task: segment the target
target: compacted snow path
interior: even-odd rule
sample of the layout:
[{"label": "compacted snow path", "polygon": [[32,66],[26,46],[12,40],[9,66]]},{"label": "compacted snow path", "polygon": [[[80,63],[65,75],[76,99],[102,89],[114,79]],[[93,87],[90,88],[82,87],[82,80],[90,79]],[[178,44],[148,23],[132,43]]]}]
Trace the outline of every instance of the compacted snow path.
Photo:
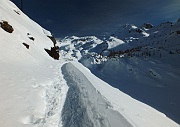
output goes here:
[{"label": "compacted snow path", "polygon": [[67,63],[62,66],[62,72],[69,88],[68,91],[64,105],[62,112],[62,123],[64,127],[132,127],[132,125],[117,111],[113,110],[111,104],[101,95],[99,91],[97,91],[91,83],[82,72],[75,67],[72,63]]},{"label": "compacted snow path", "polygon": [[[61,113],[66,96],[68,88],[61,72],[61,69],[58,67],[57,69],[58,71],[55,77],[55,79],[54,81],[50,81],[50,83],[46,85],[44,92],[45,92],[44,96],[46,104],[45,118],[46,122],[43,126],[46,127],[62,127],[61,117]],[[62,65],[63,64],[58,65],[61,67]]]},{"label": "compacted snow path", "polygon": [[[103,51],[108,50],[107,43],[95,37],[82,38],[72,37],[71,39],[63,40],[59,44],[61,57],[59,61],[54,61],[47,53],[44,49],[52,49],[54,46],[54,41],[51,40],[53,37],[50,32],[43,28],[28,17],[9,0],[0,0],[0,23],[8,25],[8,27],[13,28],[13,32],[10,33],[0,25],[0,81],[0,127],[133,127],[179,127],[179,125],[158,111],[149,106],[134,99],[133,98],[108,84],[91,73],[86,67],[91,64],[101,64],[97,61],[101,60],[101,56],[95,56]],[[173,47],[179,45],[179,31],[174,31],[179,29],[179,22],[173,28],[173,32],[166,37],[171,38],[166,42],[175,42],[172,43]],[[110,44],[110,48],[117,48],[119,51],[119,46],[124,43],[122,40],[111,38]],[[157,69],[151,68],[147,70],[151,72],[151,77],[159,73],[155,73]],[[130,37],[131,42],[137,41],[137,38]],[[133,71],[129,66],[127,69],[129,75],[129,69]],[[172,73],[172,75],[178,76],[179,73],[176,74]],[[119,63],[117,67],[122,66],[123,65]],[[76,61],[81,61],[84,65]],[[110,77],[105,75],[105,79]],[[122,83],[126,86],[127,82]],[[175,66],[178,63],[176,59]],[[154,38],[154,34],[152,34],[152,38]],[[173,41],[171,37],[175,37]],[[132,35],[133,31],[129,34]],[[167,43],[167,46],[171,45]],[[124,65],[126,66],[126,61]],[[172,72],[177,72],[173,70]]]}]

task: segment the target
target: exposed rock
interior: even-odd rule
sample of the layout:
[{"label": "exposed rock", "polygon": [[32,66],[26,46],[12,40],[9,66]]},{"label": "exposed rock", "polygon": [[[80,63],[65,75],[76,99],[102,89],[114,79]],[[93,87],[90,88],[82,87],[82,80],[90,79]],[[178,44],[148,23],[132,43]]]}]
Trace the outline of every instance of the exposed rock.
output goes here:
[{"label": "exposed rock", "polygon": [[36,39],[29,33],[27,33],[28,38],[33,41]]},{"label": "exposed rock", "polygon": [[180,34],[180,30],[177,30],[176,33],[179,34]]},{"label": "exposed rock", "polygon": [[54,45],[55,46],[57,42],[56,41],[54,37],[52,36],[46,36],[49,37],[51,39]]},{"label": "exposed rock", "polygon": [[153,28],[153,25],[149,23],[145,23],[141,26],[147,29],[149,29]]},{"label": "exposed rock", "polygon": [[143,32],[143,30],[138,28],[137,30],[136,28],[136,32],[141,33]]},{"label": "exposed rock", "polygon": [[7,32],[11,33],[15,30],[13,28],[10,24],[9,25],[7,21],[2,21],[4,22],[0,22],[0,24],[1,28],[5,30]]},{"label": "exposed rock", "polygon": [[48,36],[46,37],[50,38],[54,45],[54,47],[51,47],[51,50],[47,49],[44,50],[50,55],[50,56],[56,60],[59,60],[60,55],[59,54],[59,47],[55,45],[57,44],[56,39],[52,36]]},{"label": "exposed rock", "polygon": [[20,15],[20,11],[14,10],[14,12],[15,12],[19,15]]},{"label": "exposed rock", "polygon": [[51,50],[47,49],[44,50],[50,55],[50,56],[56,60],[59,60],[59,56],[60,58],[59,53],[59,47],[57,46],[53,47],[51,47]]},{"label": "exposed rock", "polygon": [[136,33],[142,33],[143,31],[143,30],[139,28],[133,29],[135,28],[131,28],[130,30],[129,28],[129,33],[133,32]]},{"label": "exposed rock", "polygon": [[169,54],[175,54],[171,51],[169,51]]},{"label": "exposed rock", "polygon": [[21,43],[28,49],[29,49],[29,45],[25,43]]}]

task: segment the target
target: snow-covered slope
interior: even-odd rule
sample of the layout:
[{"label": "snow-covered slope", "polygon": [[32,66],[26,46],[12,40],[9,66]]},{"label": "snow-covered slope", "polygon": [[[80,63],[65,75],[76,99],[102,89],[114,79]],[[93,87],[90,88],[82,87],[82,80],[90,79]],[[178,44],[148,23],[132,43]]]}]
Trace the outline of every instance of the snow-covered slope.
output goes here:
[{"label": "snow-covered slope", "polygon": [[[47,116],[46,116],[49,110],[47,104],[48,104],[46,94],[48,93],[46,89],[52,85],[56,85],[55,82],[58,79],[57,85],[59,81],[58,76],[54,77],[58,71],[54,60],[45,52],[44,48],[50,49],[53,45],[52,41],[46,36],[51,34],[28,17],[22,12],[9,0],[0,0],[0,21],[1,22],[0,29],[0,113],[0,126],[3,127],[17,126],[19,127],[40,125],[45,123]],[[4,21],[8,23],[13,28],[13,32],[10,33],[2,29]]]},{"label": "snow-covered slope", "polygon": [[[69,93],[66,100],[64,110],[65,114],[64,119],[71,119],[71,121],[66,122],[64,127],[73,126],[70,122],[74,122],[74,126],[85,126],[90,127],[94,126],[99,127],[129,127],[133,126],[142,127],[146,126],[147,127],[159,127],[163,126],[164,127],[179,126],[168,119],[165,115],[150,107],[136,100],[116,89],[112,87],[108,84],[98,78],[90,73],[91,72],[77,62],[76,62],[66,64],[62,67],[62,71],[69,86]],[[81,105],[73,107],[69,105],[76,105],[77,103]],[[83,117],[87,115],[87,118]],[[86,118],[85,120],[80,118]]]},{"label": "snow-covered slope", "polygon": [[[22,12],[9,0],[1,0],[0,3],[0,113],[0,126],[4,127],[83,127],[130,127],[134,126],[141,127],[178,127],[179,125],[155,109],[143,103],[136,100],[115,88],[114,88],[91,73],[88,69],[78,62],[79,60],[86,66],[93,70],[97,67],[103,67],[108,66],[107,57],[111,49],[122,50],[132,47],[132,45],[128,45],[126,41],[112,36],[108,41],[101,40],[93,36],[80,38],[75,36],[61,40],[59,44],[61,52],[61,58],[58,62],[54,60],[48,55],[52,55],[51,51],[57,50],[56,43],[50,32],[46,30],[33,21]],[[107,73],[100,73],[102,74],[111,81],[112,76],[106,75],[111,70],[106,70]],[[152,77],[154,74],[158,75],[155,69],[151,69]],[[176,79],[177,74],[171,73]],[[115,63],[110,60],[110,65]],[[94,71],[99,74],[101,74],[96,70]],[[100,69],[98,70],[101,72],[104,70]],[[109,65],[110,69],[113,67]]]},{"label": "snow-covered slope", "polygon": [[85,66],[91,70],[91,72],[112,86],[117,88],[121,90],[131,96],[151,106],[164,113],[169,117],[179,123],[180,121],[180,112],[179,108],[180,102],[179,96],[180,88],[180,63],[179,59],[180,41],[180,36],[179,32],[180,28],[180,22],[173,23],[169,22],[163,23],[157,26],[154,26],[150,24],[144,24],[139,27],[132,25],[127,24],[123,26],[110,37],[102,40],[95,37],[69,37],[60,40],[60,48],[63,59],[72,60],[77,60]]}]

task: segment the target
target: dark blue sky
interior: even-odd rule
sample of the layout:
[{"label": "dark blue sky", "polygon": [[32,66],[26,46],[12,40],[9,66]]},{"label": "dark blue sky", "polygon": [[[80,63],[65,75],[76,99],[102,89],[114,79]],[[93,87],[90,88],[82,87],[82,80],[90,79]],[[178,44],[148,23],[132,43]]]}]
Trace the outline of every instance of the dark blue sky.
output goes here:
[{"label": "dark blue sky", "polygon": [[[145,22],[149,22],[155,25],[167,21],[176,21],[180,16],[180,0],[24,0],[24,12],[31,18],[42,26],[50,31],[57,37],[61,37],[73,35],[81,36],[88,35],[101,35],[111,33],[116,30],[118,26],[127,23],[132,23],[137,25],[141,25]],[[19,7],[20,7],[20,0],[11,0]]]}]

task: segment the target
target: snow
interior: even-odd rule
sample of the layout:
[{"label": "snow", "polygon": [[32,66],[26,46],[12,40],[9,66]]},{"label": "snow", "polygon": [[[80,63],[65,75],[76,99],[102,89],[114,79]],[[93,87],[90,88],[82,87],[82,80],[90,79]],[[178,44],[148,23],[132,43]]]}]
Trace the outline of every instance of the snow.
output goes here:
[{"label": "snow", "polygon": [[44,33],[46,36],[50,36],[51,37],[52,36],[51,32],[43,28],[44,29],[42,29]]},{"label": "snow", "polygon": [[[107,62],[106,55],[110,49],[125,49],[130,47],[134,44],[128,44],[127,41],[116,37],[111,37],[110,40],[101,40],[94,36],[84,37],[78,37],[74,36],[60,40],[59,44],[60,48],[61,58],[58,62],[54,60],[44,51],[44,47],[48,49],[53,46],[53,42],[46,36],[52,36],[51,33],[43,28],[28,17],[9,0],[0,0],[0,21],[7,21],[14,29],[13,33],[9,33],[0,28],[0,90],[0,126],[3,127],[84,127],[130,127],[134,126],[141,127],[178,127],[179,125],[167,117],[162,113],[144,103],[134,99],[128,95],[113,87],[93,74],[92,75],[93,70],[99,73],[96,69],[99,64],[101,68],[106,67],[112,67],[115,62]],[[157,79],[163,78],[165,76],[157,69],[152,67],[147,69],[152,78],[155,74]],[[168,71],[167,75],[171,75],[176,81],[179,71]],[[169,69],[168,64],[176,66],[180,65],[169,60],[167,66],[163,66]],[[104,73],[105,78],[110,79],[113,78],[105,73]],[[127,65],[127,69],[134,69],[132,65]],[[29,49],[28,49],[21,43],[25,43],[29,45]],[[133,24],[131,29],[138,29]],[[119,71],[110,70],[115,74]],[[133,36],[132,41],[136,40],[137,38]],[[171,35],[176,39],[178,39],[175,35]],[[104,70],[103,71],[109,73],[109,70]],[[121,65],[126,66],[123,61]],[[141,33],[140,37],[145,38]],[[124,74],[128,75],[127,70]],[[141,67],[145,69],[145,65]],[[101,55],[96,54],[101,53]],[[83,66],[80,62],[84,64]]]},{"label": "snow", "polygon": [[[1,72],[0,77],[0,91],[1,95],[0,100],[0,107],[1,111],[0,118],[0,126],[4,127],[15,126],[21,127],[28,126],[33,126],[37,125],[40,126],[44,124],[47,118],[46,113],[48,109],[46,103],[46,97],[43,96],[46,92],[47,86],[52,84],[56,80],[60,81],[55,75],[58,69],[55,63],[47,54],[44,50],[44,48],[48,48],[54,44],[44,35],[42,27],[37,24],[20,11],[11,1],[7,0],[0,0],[0,21],[4,20],[8,22],[12,26],[14,30],[11,34],[7,32],[0,28],[0,50],[0,68]],[[26,43],[31,46],[27,50],[21,43]],[[34,37],[35,39],[34,41],[30,40],[29,37]],[[15,12],[14,10],[20,12],[20,15]]]},{"label": "snow", "polygon": [[108,49],[112,49],[116,47],[125,43],[126,42],[124,42],[121,40],[111,36],[110,39],[112,41],[109,42]]},{"label": "snow", "polygon": [[[179,123],[179,113],[180,115],[179,105],[180,99],[179,101],[178,95],[180,91],[179,80],[180,73],[179,68],[179,52],[178,54],[180,36],[174,32],[180,28],[178,22],[173,25],[167,24],[159,26],[159,25],[147,30],[145,30],[148,35],[148,37],[138,33],[129,33],[128,30],[133,28],[129,25],[127,25],[121,29],[119,29],[120,33],[119,32],[120,37],[114,35],[101,41],[97,44],[96,39],[92,39],[92,45],[97,45],[90,48],[86,47],[85,42],[78,41],[75,43],[80,43],[77,48],[74,44],[74,39],[71,37],[60,40],[60,49],[64,59],[72,61],[77,61],[81,63],[91,71],[95,75],[109,84],[114,87],[120,90],[134,98],[162,112],[172,119]],[[118,54],[108,58],[108,54],[112,51],[114,51]],[[132,56],[128,56],[126,52],[131,49],[133,49]],[[145,52],[149,52],[151,54],[149,56],[144,54]],[[121,50],[121,56],[117,53]],[[139,49],[135,52],[133,48]],[[136,48],[140,45],[142,48]],[[74,53],[78,51],[78,54]]]},{"label": "snow", "polygon": [[[69,88],[64,106],[63,110],[62,111],[62,120],[64,127],[69,127],[80,126],[85,127],[83,126],[90,127],[94,126],[99,127],[111,127],[109,126],[116,127],[132,127],[132,125],[118,112],[112,109],[112,106],[108,100],[102,96],[98,90],[100,89],[94,89],[93,85],[97,85],[98,81],[99,80],[95,79],[95,84],[92,85],[91,81],[88,79],[86,75],[91,75],[91,73],[85,69],[85,73],[81,73],[84,68],[82,65],[80,67],[78,63],[71,64],[73,63],[69,63],[62,66],[62,72],[64,75],[64,77],[68,84]],[[78,66],[78,70],[74,65],[74,64]],[[105,84],[100,84],[103,85]]]},{"label": "snow", "polygon": [[80,70],[91,83],[99,92],[106,100],[110,100],[110,106],[111,104],[113,109],[118,111],[134,126],[142,127],[146,126],[147,127],[158,126],[156,127],[164,126],[162,127],[179,126],[175,124],[174,123],[174,122],[170,120],[163,114],[159,112],[151,107],[136,100],[125,94],[117,89],[110,86],[110,85],[99,79],[94,75],[90,74],[92,73],[87,73],[90,72],[80,64],[76,62],[77,63],[73,63],[74,66]]}]

